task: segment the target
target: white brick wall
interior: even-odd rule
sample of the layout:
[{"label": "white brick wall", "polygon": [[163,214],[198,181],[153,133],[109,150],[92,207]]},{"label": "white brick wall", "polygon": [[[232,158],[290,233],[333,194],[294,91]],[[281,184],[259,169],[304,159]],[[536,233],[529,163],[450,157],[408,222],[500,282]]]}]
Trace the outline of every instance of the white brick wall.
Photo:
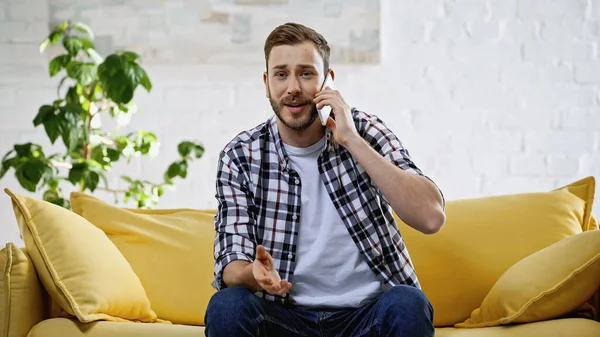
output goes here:
[{"label": "white brick wall", "polygon": [[[449,199],[531,191],[545,191],[589,175],[600,176],[600,0],[381,0],[381,65],[337,66],[337,85],[351,104],[381,116],[401,138],[421,168],[440,185]],[[140,91],[136,101],[146,114],[134,116],[133,126],[155,131],[163,142],[159,159],[141,161],[115,171],[150,178],[159,178],[168,162],[176,158],[175,146],[181,139],[198,139],[205,144],[207,151],[204,158],[192,166],[188,180],[166,194],[160,207],[214,207],[214,182],[217,155],[222,146],[240,130],[254,126],[271,114],[262,83],[262,65],[229,67],[223,66],[177,65],[177,55],[159,49],[160,55],[170,55],[170,64],[145,65],[155,85],[150,95]],[[47,145],[42,129],[34,130],[31,123],[37,108],[54,97],[54,81],[47,78],[47,60],[37,54],[37,45],[45,33],[50,19],[47,0],[0,0],[0,154],[4,154],[14,143],[33,140]],[[20,241],[7,196],[0,203],[0,242]],[[123,26],[111,23],[110,19],[127,17],[135,24],[158,18],[152,10],[133,13],[114,13],[114,8],[103,12],[102,21],[93,21],[106,28]],[[142,39],[159,45],[169,37],[165,31],[153,29]],[[172,11],[160,29],[181,29],[177,22],[177,11]],[[21,191],[15,179],[1,180],[0,186]],[[196,34],[197,40],[189,51],[201,50],[203,40],[211,36]],[[69,1],[64,1],[64,13],[78,14]],[[90,16],[99,11],[83,9],[82,15]],[[113,42],[118,43],[118,34],[128,34],[120,27]]]}]

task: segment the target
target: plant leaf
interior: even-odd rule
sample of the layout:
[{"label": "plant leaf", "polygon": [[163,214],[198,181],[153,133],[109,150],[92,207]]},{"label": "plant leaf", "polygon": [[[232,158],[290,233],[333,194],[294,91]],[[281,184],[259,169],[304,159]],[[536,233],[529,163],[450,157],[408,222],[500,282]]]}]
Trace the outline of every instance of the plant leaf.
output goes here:
[{"label": "plant leaf", "polygon": [[140,83],[142,75],[142,71],[143,71],[140,66],[133,62],[128,61],[123,59],[122,63],[123,67],[123,71],[124,71],[127,77],[127,78],[132,85],[134,87],[138,85]]},{"label": "plant leaf", "polygon": [[54,45],[59,41],[63,34],[66,28],[68,23],[64,21],[61,25],[56,28],[49,34],[47,38],[43,40],[39,47],[39,53],[43,53],[46,47],[50,44]]},{"label": "plant leaf", "polygon": [[179,175],[180,177],[185,179],[187,177],[187,173],[188,165],[187,161],[181,161],[179,164]]},{"label": "plant leaf", "polygon": [[203,155],[205,151],[205,149],[203,145],[199,144],[195,146],[195,155],[197,159],[201,158]]},{"label": "plant leaf", "polygon": [[74,85],[69,88],[66,95],[66,100],[67,104],[73,104],[71,103],[79,104],[81,103],[80,98],[80,96],[78,92],[78,85]]},{"label": "plant leaf", "polygon": [[39,47],[39,51],[41,55],[42,54],[47,46],[51,43],[50,38],[47,38],[43,40]]},{"label": "plant leaf", "polygon": [[49,37],[50,43],[54,45],[59,42],[64,32],[64,30],[62,31],[56,31],[52,33],[51,33]]},{"label": "plant leaf", "polygon": [[69,171],[68,178],[69,181],[75,185],[79,184],[83,178],[88,168],[88,167],[87,163],[83,162],[85,163],[75,163]]},{"label": "plant leaf", "polygon": [[134,52],[128,51],[118,51],[117,54],[127,61],[131,62],[135,62],[139,60],[140,59],[140,55]]},{"label": "plant leaf", "polygon": [[52,144],[54,144],[56,140],[62,133],[62,126],[61,119],[64,118],[59,115],[54,115],[50,118],[45,119],[43,123],[46,133],[48,136]]},{"label": "plant leaf", "polygon": [[70,77],[78,81],[82,86],[86,86],[92,83],[96,76],[97,72],[97,68],[95,64],[91,63],[84,63],[76,61],[69,63],[66,68],[69,76]]},{"label": "plant leaf", "polygon": [[95,47],[94,43],[90,40],[86,38],[78,38],[81,40],[82,44],[82,49],[86,50],[89,49],[95,49]]},{"label": "plant leaf", "polygon": [[38,159],[33,159],[27,161],[17,169],[17,178],[20,184],[27,190],[31,192],[35,192],[38,184],[43,176],[47,166],[42,160]]},{"label": "plant leaf", "polygon": [[180,168],[179,163],[175,162],[176,163],[172,163],[168,168],[166,173],[165,174],[166,179],[164,180],[170,180],[179,175],[180,171]]},{"label": "plant leaf", "polygon": [[73,30],[83,33],[87,34],[90,37],[88,38],[94,39],[94,34],[91,28],[87,25],[81,22],[76,22],[71,26]]},{"label": "plant leaf", "polygon": [[194,148],[195,146],[196,145],[191,142],[187,141],[183,141],[185,142],[181,142],[178,146],[178,151],[180,155],[184,158],[187,158],[188,156]]},{"label": "plant leaf", "polygon": [[55,57],[50,61],[49,66],[49,73],[50,77],[53,77],[61,71],[69,62],[71,58],[70,55],[64,54],[65,55],[60,55]]},{"label": "plant leaf", "polygon": [[85,50],[88,55],[96,64],[100,64],[102,63],[104,59],[102,57],[95,49],[89,48]]},{"label": "plant leaf", "polygon": [[111,162],[115,162],[119,160],[121,153],[120,151],[111,148],[107,148],[107,156]]},{"label": "plant leaf", "polygon": [[39,110],[37,115],[36,116],[33,121],[34,126],[36,127],[41,124],[46,120],[52,117],[54,114],[56,110],[54,106],[47,105],[43,105]]},{"label": "plant leaf", "polygon": [[64,47],[71,56],[76,56],[80,50],[84,48],[84,43],[81,38],[76,37],[72,36],[68,36],[63,39],[63,45]]},{"label": "plant leaf", "polygon": [[125,58],[117,54],[112,54],[105,59],[103,63],[98,66],[98,76],[103,85],[102,89],[104,90],[107,97],[117,103],[129,103],[133,97],[135,88],[139,82],[134,83],[137,77],[141,75],[140,71],[136,72],[136,68],[131,66],[132,63],[127,61]]},{"label": "plant leaf", "polygon": [[141,71],[143,72],[142,79],[141,77],[140,84],[149,92],[150,92],[152,88],[152,84],[148,76],[144,70],[142,69]]},{"label": "plant leaf", "polygon": [[63,128],[62,136],[64,145],[67,149],[68,152],[73,152],[77,147],[77,146],[81,139],[81,129],[77,127],[68,127],[68,126]]},{"label": "plant leaf", "polygon": [[112,54],[107,57],[104,61],[98,68],[98,73],[102,81],[108,80],[113,76],[122,70],[121,59],[118,55]]},{"label": "plant leaf", "polygon": [[20,144],[16,144],[14,145],[14,149],[18,157],[29,157],[29,156],[31,153],[31,149],[33,144],[29,142],[29,143]]},{"label": "plant leaf", "polygon": [[19,158],[15,156],[11,158],[7,158],[14,152],[14,150],[10,150],[5,154],[0,163],[0,179],[4,176],[9,169],[15,164],[15,161]]},{"label": "plant leaf", "polygon": [[128,80],[126,76],[123,72],[119,72],[116,76],[111,77],[108,81],[104,82],[104,89],[108,98],[112,99],[116,103],[128,103],[132,99],[133,95],[133,88],[131,84]]},{"label": "plant leaf", "polygon": [[89,171],[89,174],[86,175],[85,180],[85,186],[92,192],[94,192],[98,185],[100,177],[98,173],[94,171]]}]

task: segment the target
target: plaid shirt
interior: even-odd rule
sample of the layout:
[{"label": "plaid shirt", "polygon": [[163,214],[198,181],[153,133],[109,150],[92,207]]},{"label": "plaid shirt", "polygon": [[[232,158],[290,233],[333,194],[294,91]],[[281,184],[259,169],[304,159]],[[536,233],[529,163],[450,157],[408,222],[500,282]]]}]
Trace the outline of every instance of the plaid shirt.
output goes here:
[{"label": "plaid shirt", "polygon": [[[298,173],[292,169],[279,134],[274,114],[268,121],[238,135],[223,149],[219,158],[216,188],[218,208],[215,218],[214,277],[213,285],[218,291],[226,286],[223,281],[223,271],[226,265],[235,260],[253,261],[256,245],[262,244],[273,257],[274,266],[282,278],[293,283],[300,216],[302,182]],[[352,157],[348,151],[334,142],[330,131],[326,129],[327,142],[318,159],[319,170],[323,182],[350,235],[372,270],[379,278],[384,286],[404,284],[420,287],[411,259],[396,224],[390,204],[365,171]],[[352,109],[352,115],[358,132],[371,146],[389,161],[408,172],[423,175],[399,140],[377,116]],[[259,291],[259,296],[268,300],[286,303],[289,298],[289,293],[281,297]]]}]

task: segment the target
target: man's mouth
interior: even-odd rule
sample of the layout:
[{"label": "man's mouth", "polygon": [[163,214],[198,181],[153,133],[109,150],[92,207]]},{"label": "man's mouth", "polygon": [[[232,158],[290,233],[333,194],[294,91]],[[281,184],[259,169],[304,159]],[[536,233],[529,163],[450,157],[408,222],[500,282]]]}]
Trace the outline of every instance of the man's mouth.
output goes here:
[{"label": "man's mouth", "polygon": [[284,104],[288,109],[290,112],[295,113],[302,111],[302,108],[307,104],[295,103],[293,104]]},{"label": "man's mouth", "polygon": [[289,107],[300,107],[305,105],[307,103],[296,103],[292,104],[283,104]]}]

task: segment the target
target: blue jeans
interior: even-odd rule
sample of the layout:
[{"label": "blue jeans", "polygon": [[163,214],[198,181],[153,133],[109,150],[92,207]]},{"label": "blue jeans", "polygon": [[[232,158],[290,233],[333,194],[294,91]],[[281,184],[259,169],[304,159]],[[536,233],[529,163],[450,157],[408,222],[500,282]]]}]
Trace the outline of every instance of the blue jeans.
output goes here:
[{"label": "blue jeans", "polygon": [[276,337],[299,336],[346,336],[350,337],[367,336],[411,337],[434,336],[433,317],[433,308],[422,291],[414,287],[402,285],[393,287],[385,292],[377,299],[359,308],[334,310],[330,309],[317,310],[279,304],[263,300],[245,288],[238,287],[226,288],[214,294],[208,305],[205,318],[206,326],[206,337]]}]

